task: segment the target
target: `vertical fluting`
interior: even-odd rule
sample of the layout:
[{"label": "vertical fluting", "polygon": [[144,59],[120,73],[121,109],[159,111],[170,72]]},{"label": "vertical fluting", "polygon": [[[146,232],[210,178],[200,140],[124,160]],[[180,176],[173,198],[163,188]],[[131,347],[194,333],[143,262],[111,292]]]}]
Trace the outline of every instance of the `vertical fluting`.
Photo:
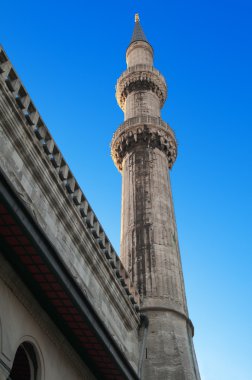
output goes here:
[{"label": "vertical fluting", "polygon": [[174,307],[182,312],[186,312],[183,284],[181,280],[181,268],[177,242],[177,236],[171,196],[167,156],[157,148],[148,147],[145,143],[139,143],[135,148],[127,154],[123,162],[122,172],[123,182],[121,239],[121,259],[131,275],[133,282],[142,296],[143,303],[149,303],[150,298],[157,300],[162,298],[161,306]]},{"label": "vertical fluting", "polygon": [[169,170],[172,166],[176,158],[177,150],[175,137],[169,126],[160,119],[160,111],[165,101],[167,92],[165,80],[159,72],[153,68],[153,50],[147,41],[137,18],[131,43],[127,50],[127,62],[128,68],[118,80],[116,95],[118,102],[124,113],[125,121],[114,134],[111,146],[113,160],[122,174],[121,248],[121,259],[139,292],[141,297],[141,312],[145,314],[149,321],[148,334],[141,344],[146,344],[143,362],[138,365],[142,370],[141,378],[147,380],[157,379],[162,380],[200,380],[192,341],[193,327],[188,315],[178,241],[169,174]]}]

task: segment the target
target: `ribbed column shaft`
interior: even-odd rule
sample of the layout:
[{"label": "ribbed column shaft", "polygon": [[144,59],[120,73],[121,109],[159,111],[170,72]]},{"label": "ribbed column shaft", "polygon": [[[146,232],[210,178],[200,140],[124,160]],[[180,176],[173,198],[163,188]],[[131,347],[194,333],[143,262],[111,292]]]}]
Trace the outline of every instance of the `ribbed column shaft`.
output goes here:
[{"label": "ribbed column shaft", "polygon": [[177,241],[177,235],[169,177],[167,156],[159,149],[150,147],[145,143],[139,143],[125,157],[123,161],[122,172],[123,183],[122,187],[121,244],[121,259],[131,276],[133,282],[137,287],[143,299],[143,306],[150,304],[150,298],[152,299],[151,304],[173,308],[186,314],[186,308],[180,259]]},{"label": "ribbed column shaft", "polygon": [[147,380],[157,379],[162,380],[199,380],[199,375],[192,342],[193,329],[188,317],[178,243],[169,175],[167,157],[160,149],[151,147],[145,142],[141,142],[126,154],[122,166],[122,195],[121,258],[141,296],[141,310],[148,318],[149,324],[147,337],[145,343],[142,367],[142,379]]},{"label": "ribbed column shaft", "polygon": [[160,117],[160,102],[158,97],[155,93],[148,91],[136,91],[136,92],[129,94],[125,102],[125,120],[137,116],[149,116]]}]

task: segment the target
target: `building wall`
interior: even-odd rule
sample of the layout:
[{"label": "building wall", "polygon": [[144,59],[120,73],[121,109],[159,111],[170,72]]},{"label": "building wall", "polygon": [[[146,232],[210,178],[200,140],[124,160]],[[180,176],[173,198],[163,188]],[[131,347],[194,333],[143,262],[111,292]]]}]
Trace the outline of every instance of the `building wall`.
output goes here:
[{"label": "building wall", "polygon": [[38,364],[38,380],[62,380],[63,378],[74,380],[94,380],[95,378],[58,329],[39,305],[30,292],[4,258],[0,254],[0,322],[1,326],[0,347],[0,380],[6,380],[13,363],[16,352],[20,344],[24,342],[28,342],[32,344],[36,353]]},{"label": "building wall", "polygon": [[11,182],[16,192],[55,248],[63,262],[85,295],[93,305],[95,311],[102,320],[110,333],[135,370],[137,370],[139,349],[138,344],[138,334],[139,316],[135,309],[120,280],[115,274],[115,270],[100,249],[98,244],[82,220],[79,210],[74,204],[72,197],[67,192],[64,183],[59,177],[58,171],[52,165],[49,157],[45,153],[41,144],[36,137],[31,127],[26,121],[22,111],[17,107],[11,94],[0,77],[0,112],[1,116],[0,131],[1,150],[0,155],[1,170]]}]

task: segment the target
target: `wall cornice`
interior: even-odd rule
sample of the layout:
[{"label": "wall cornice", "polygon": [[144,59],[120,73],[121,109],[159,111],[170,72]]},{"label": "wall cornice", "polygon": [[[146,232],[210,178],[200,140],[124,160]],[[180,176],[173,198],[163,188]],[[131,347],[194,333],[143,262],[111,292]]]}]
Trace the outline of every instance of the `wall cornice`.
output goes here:
[{"label": "wall cornice", "polygon": [[[81,290],[85,293],[104,322],[122,347],[127,348],[128,342],[137,342],[137,329],[139,322],[139,295],[126,271],[85,196],[46,127],[42,122],[40,116],[32,123],[26,114],[31,100],[26,103],[26,108],[21,108],[17,95],[21,88],[24,96],[24,88],[19,80],[19,85],[14,85],[14,72],[8,60],[3,63],[3,50],[0,49],[0,138],[3,143],[3,148],[1,152],[1,168],[6,177],[11,181],[18,197],[22,200],[34,219],[45,232],[57,251],[61,254],[59,258],[65,264]],[[134,363],[136,353],[132,350],[130,360]],[[12,85],[6,85],[11,80]]]}]

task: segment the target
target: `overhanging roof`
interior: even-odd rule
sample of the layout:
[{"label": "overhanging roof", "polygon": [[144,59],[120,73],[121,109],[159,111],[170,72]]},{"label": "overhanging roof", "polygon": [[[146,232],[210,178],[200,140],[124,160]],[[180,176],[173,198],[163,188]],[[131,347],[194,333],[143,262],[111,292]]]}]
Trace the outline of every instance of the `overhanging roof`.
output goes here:
[{"label": "overhanging roof", "polygon": [[81,291],[68,271],[62,263],[58,254],[18,197],[8,181],[0,171],[0,243],[1,251],[31,291],[39,303],[46,311],[86,364],[98,379],[112,379],[116,380],[131,379],[140,379],[111,336],[105,325],[95,312],[90,302]]}]

